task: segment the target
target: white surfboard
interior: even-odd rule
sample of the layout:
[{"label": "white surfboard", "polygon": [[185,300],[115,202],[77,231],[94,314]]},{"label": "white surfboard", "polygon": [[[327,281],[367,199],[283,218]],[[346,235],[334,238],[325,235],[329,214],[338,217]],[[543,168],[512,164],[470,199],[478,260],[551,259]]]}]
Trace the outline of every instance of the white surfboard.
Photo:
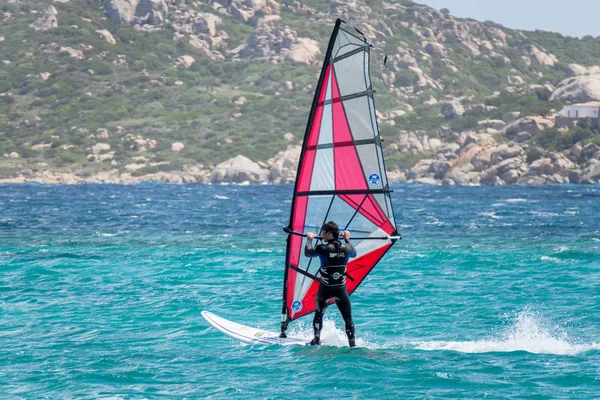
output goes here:
[{"label": "white surfboard", "polygon": [[249,344],[260,344],[267,345],[271,344],[288,345],[300,345],[305,346],[310,344],[306,339],[290,337],[284,338],[280,338],[278,333],[259,329],[239,324],[216,315],[206,310],[201,312],[201,314],[212,326],[226,335]]}]

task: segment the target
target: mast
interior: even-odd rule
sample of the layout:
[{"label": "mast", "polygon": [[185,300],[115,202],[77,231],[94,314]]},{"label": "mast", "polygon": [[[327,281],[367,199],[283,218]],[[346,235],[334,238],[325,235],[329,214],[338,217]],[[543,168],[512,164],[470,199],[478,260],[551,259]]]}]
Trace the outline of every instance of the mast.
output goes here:
[{"label": "mast", "polygon": [[[296,176],[297,178],[295,182],[289,221],[288,228],[291,228],[295,209],[295,199],[298,187],[298,179],[303,163],[304,156],[308,140],[313,124],[315,113],[319,102],[319,98],[325,79],[327,67],[330,63],[333,48],[342,20],[338,18],[335,23],[333,31],[329,41],[323,65],[321,71],[317,87],[315,91],[311,108],[303,140],[303,144],[300,157]],[[289,321],[289,317],[287,314],[286,300],[287,292],[287,285],[290,257],[291,234],[288,234],[286,245],[286,254],[284,278],[283,282],[282,309],[281,336],[285,338],[285,334]]]}]

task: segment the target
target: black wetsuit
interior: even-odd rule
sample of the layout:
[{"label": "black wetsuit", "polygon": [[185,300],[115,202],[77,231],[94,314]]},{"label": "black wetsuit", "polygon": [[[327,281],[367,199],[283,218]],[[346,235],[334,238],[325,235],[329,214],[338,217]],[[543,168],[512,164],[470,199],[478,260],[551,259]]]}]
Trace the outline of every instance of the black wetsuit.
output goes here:
[{"label": "black wetsuit", "polygon": [[345,330],[348,337],[350,346],[354,348],[355,342],[355,331],[351,313],[351,305],[349,296],[346,287],[346,265],[349,258],[356,256],[356,251],[352,244],[345,240],[342,244],[339,240],[335,240],[322,244],[313,249],[312,239],[308,239],[305,248],[305,256],[310,257],[320,256],[321,266],[319,270],[321,277],[321,282],[317,294],[315,315],[313,321],[315,339],[313,340],[313,344],[320,344],[320,335],[322,327],[322,321],[328,300],[334,299],[337,306],[345,322]]}]

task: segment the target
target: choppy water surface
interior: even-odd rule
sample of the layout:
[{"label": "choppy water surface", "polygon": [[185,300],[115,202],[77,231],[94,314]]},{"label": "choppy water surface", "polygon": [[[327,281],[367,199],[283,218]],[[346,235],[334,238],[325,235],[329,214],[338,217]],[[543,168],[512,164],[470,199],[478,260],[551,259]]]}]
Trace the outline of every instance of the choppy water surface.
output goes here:
[{"label": "choppy water surface", "polygon": [[[488,187],[446,187],[395,185],[393,198],[403,240],[397,243],[352,297],[359,349],[347,349],[341,317],[334,307],[326,313],[323,348],[245,346],[210,328],[199,314],[205,308],[234,321],[271,330],[278,330],[285,242],[281,228],[288,220],[292,186],[223,186],[146,184],[132,185],[0,185],[0,388],[2,398],[149,398],[519,398],[598,398],[600,391],[600,260],[600,186]],[[292,323],[290,332],[307,338],[311,336],[310,317]]]}]

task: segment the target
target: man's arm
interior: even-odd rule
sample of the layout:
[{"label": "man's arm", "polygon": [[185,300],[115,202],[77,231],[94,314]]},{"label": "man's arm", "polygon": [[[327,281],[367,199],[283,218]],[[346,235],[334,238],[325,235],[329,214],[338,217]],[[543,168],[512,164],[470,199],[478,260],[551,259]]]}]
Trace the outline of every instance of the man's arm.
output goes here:
[{"label": "man's arm", "polygon": [[306,236],[307,236],[307,241],[306,241],[304,253],[306,257],[313,257],[317,256],[316,248],[315,250],[313,247],[313,239],[315,235],[316,234],[308,232]]},{"label": "man's arm", "polygon": [[346,248],[348,249],[348,257],[356,257],[357,253],[355,248],[349,241],[351,235],[349,231],[345,230],[342,233],[342,235],[346,244]]}]

